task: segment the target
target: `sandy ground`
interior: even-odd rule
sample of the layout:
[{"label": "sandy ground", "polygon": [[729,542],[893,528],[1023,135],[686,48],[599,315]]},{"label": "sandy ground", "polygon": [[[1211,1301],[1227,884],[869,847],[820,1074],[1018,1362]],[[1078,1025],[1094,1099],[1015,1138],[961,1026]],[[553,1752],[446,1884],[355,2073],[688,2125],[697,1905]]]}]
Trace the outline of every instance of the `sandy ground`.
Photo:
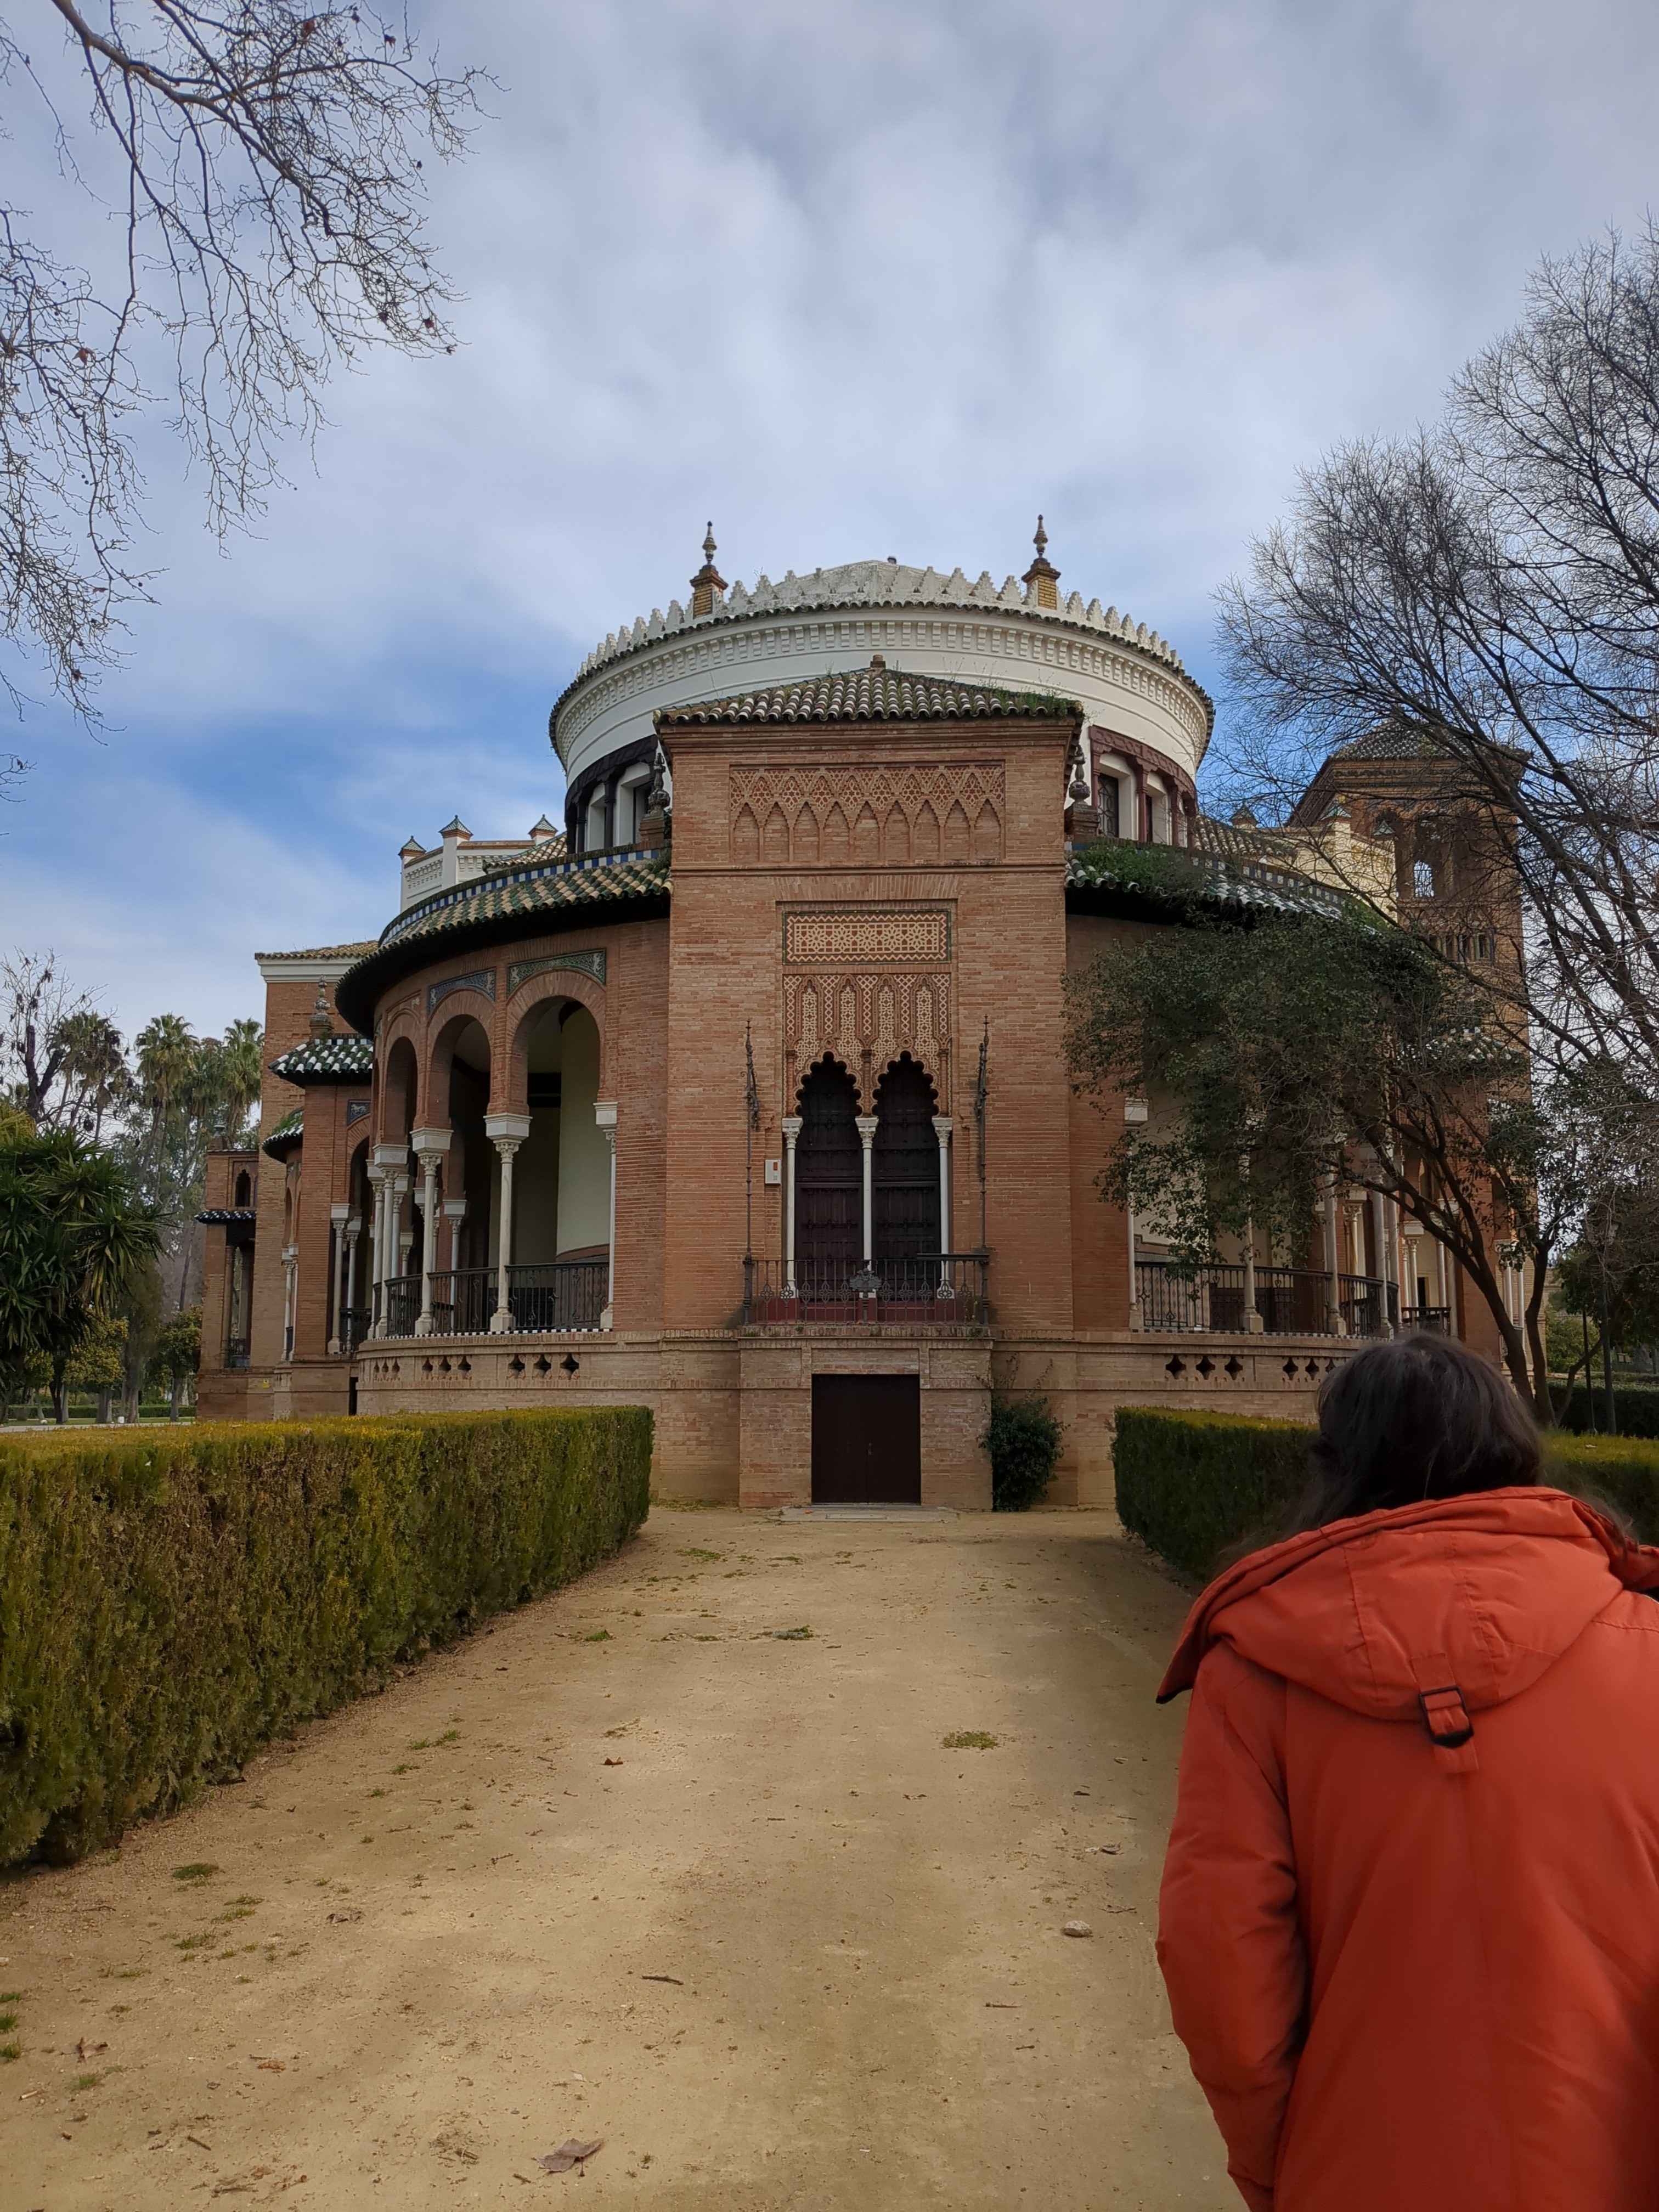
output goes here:
[{"label": "sandy ground", "polygon": [[[216,2202],[303,2208],[646,2204],[659,2208],[1042,2207],[1042,2212],[1236,2205],[1217,2139],[1170,2029],[1153,1956],[1157,1884],[1182,1717],[1151,1702],[1185,1599],[1098,1514],[803,1525],[721,1511],[659,1511],[621,1559],[255,1760],[243,1780],[76,1869],[31,1872],[0,1886],[0,1982],[21,2056],[0,2067],[0,2207],[6,2212],[145,2211]],[[586,2166],[550,2176],[535,2161],[568,2139],[604,2143]],[[955,1731],[985,1731],[994,1748],[945,1749]]]}]

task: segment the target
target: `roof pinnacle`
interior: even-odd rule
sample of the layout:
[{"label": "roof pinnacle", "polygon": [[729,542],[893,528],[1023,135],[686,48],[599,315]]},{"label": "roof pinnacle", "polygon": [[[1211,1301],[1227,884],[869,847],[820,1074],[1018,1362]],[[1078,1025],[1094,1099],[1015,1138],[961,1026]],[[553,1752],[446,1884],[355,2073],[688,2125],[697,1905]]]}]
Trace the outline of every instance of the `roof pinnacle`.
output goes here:
[{"label": "roof pinnacle", "polygon": [[715,567],[714,559],[716,545],[711,520],[707,524],[702,549],[705,556],[703,566],[690,580],[692,589],[691,613],[694,617],[712,613],[726,585]]},{"label": "roof pinnacle", "polygon": [[1042,515],[1039,514],[1033,541],[1036,550],[1035,558],[1021,580],[1027,588],[1028,603],[1056,611],[1059,605],[1057,586],[1060,572],[1048,561],[1046,550],[1048,540]]}]

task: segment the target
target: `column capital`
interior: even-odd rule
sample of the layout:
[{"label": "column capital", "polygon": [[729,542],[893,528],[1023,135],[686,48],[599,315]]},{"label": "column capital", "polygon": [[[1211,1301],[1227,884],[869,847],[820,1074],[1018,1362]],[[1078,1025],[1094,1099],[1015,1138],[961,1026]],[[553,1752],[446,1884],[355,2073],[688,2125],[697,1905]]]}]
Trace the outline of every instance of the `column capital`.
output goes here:
[{"label": "column capital", "polygon": [[453,1133],[447,1127],[439,1127],[417,1128],[411,1133],[410,1145],[416,1155],[426,1161],[441,1158],[449,1151]]},{"label": "column capital", "polygon": [[954,1118],[948,1115],[937,1115],[932,1117],[932,1125],[937,1136],[942,1139],[952,1133],[954,1127]]},{"label": "column capital", "polygon": [[527,1113],[501,1112],[485,1115],[484,1121],[486,1136],[498,1146],[509,1142],[515,1147],[527,1139],[531,1133],[531,1115]]},{"label": "column capital", "polygon": [[331,1221],[337,1224],[344,1224],[351,1218],[351,1208],[349,1201],[335,1201],[331,1206],[330,1213]]},{"label": "column capital", "polygon": [[801,1133],[804,1124],[804,1118],[797,1115],[782,1117],[781,1127],[787,1144],[793,1146]]},{"label": "column capital", "polygon": [[872,1115],[855,1116],[855,1125],[864,1146],[868,1148],[872,1144],[879,1125],[878,1116]]},{"label": "column capital", "polygon": [[360,1216],[348,1214],[345,1222],[345,1233],[348,1243],[356,1244],[362,1232],[364,1224]]},{"label": "column capital", "polygon": [[595,1125],[602,1128],[616,1128],[618,1118],[618,1103],[615,1101],[597,1100],[593,1109]]},{"label": "column capital", "polygon": [[468,1202],[464,1197],[445,1200],[441,1208],[442,1215],[452,1221],[461,1221],[466,1218]]},{"label": "column capital", "polygon": [[401,1143],[377,1143],[373,1148],[370,1163],[370,1171],[389,1172],[402,1167],[405,1162],[407,1155],[407,1145]]}]

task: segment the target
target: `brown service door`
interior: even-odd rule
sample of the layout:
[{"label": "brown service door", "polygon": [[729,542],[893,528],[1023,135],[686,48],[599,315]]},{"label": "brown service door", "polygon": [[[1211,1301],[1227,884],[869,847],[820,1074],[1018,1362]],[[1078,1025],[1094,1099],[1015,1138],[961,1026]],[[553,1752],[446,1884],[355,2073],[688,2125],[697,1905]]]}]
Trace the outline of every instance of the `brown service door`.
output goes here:
[{"label": "brown service door", "polygon": [[811,1495],[813,1504],[921,1504],[920,1382],[918,1376],[828,1376],[812,1377]]}]

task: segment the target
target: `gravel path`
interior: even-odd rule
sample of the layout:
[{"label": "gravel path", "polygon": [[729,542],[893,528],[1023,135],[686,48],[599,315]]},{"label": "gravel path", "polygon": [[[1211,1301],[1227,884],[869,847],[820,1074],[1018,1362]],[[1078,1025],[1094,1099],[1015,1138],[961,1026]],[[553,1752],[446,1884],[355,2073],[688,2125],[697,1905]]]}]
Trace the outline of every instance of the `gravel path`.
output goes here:
[{"label": "gravel path", "polygon": [[[21,2056],[0,2067],[0,2200],[7,2212],[155,2212],[215,2203],[319,2208],[642,2204],[674,2212],[1026,2205],[1053,2212],[1234,2207],[1218,2142],[1169,2027],[1153,1956],[1157,1879],[1182,1722],[1151,1699],[1186,1601],[1099,1513],[803,1525],[722,1511],[659,1511],[623,1558],[253,1761],[242,1781],[75,1870],[27,1873],[0,1885],[0,1987]],[[550,2175],[538,2157],[599,2140],[586,2164]]]}]

